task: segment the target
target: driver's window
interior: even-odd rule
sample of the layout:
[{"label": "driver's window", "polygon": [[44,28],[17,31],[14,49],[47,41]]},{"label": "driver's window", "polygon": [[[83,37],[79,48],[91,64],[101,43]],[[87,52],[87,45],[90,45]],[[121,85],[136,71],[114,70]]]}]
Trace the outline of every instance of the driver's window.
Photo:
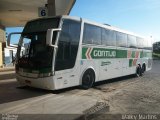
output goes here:
[{"label": "driver's window", "polygon": [[23,55],[28,56],[29,54],[29,50],[31,42],[31,39],[29,38],[24,38],[23,41],[22,49],[23,53],[22,51]]}]

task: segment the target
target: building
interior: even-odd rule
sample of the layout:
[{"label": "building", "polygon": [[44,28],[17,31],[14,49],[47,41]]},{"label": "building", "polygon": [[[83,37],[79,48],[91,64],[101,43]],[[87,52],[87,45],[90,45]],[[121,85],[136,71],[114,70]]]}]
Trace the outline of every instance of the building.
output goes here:
[{"label": "building", "polygon": [[3,67],[4,61],[4,48],[6,47],[5,42],[6,42],[5,27],[23,27],[26,23],[27,21],[38,18],[39,17],[43,17],[39,15],[39,12],[42,12],[38,9],[42,8],[42,10],[46,8],[46,16],[65,15],[69,14],[76,0],[0,0],[0,67]]}]

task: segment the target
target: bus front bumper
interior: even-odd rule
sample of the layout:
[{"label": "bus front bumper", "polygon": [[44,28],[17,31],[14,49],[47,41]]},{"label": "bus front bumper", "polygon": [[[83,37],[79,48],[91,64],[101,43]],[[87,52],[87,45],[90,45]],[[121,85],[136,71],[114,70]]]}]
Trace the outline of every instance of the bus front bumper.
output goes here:
[{"label": "bus front bumper", "polygon": [[49,90],[55,90],[54,79],[53,81],[53,76],[41,78],[32,78],[24,77],[20,75],[16,74],[16,78],[18,82],[19,82],[21,86],[29,86],[33,87],[38,88]]}]

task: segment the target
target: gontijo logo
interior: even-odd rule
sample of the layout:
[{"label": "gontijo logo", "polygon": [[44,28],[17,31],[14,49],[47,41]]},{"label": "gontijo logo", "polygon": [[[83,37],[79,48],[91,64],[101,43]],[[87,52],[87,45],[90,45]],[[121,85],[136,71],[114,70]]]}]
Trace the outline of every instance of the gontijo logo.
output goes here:
[{"label": "gontijo logo", "polygon": [[101,50],[103,51],[99,50],[94,50],[93,53],[95,57],[116,57],[116,51],[105,51]]},{"label": "gontijo logo", "polygon": [[85,59],[93,59],[108,58],[115,58],[116,56],[116,50],[112,49],[97,48],[83,48],[82,51],[82,58]]}]

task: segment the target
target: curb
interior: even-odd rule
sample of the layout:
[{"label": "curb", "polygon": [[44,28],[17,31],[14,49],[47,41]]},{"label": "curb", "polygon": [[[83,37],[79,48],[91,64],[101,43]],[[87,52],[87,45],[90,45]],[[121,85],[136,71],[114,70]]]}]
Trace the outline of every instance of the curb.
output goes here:
[{"label": "curb", "polygon": [[16,77],[16,75],[14,71],[5,71],[1,72],[0,70],[0,80],[4,80],[17,78]]},{"label": "curb", "polygon": [[0,68],[0,72],[4,72],[11,71],[15,71],[15,68],[13,67],[9,68]]}]

